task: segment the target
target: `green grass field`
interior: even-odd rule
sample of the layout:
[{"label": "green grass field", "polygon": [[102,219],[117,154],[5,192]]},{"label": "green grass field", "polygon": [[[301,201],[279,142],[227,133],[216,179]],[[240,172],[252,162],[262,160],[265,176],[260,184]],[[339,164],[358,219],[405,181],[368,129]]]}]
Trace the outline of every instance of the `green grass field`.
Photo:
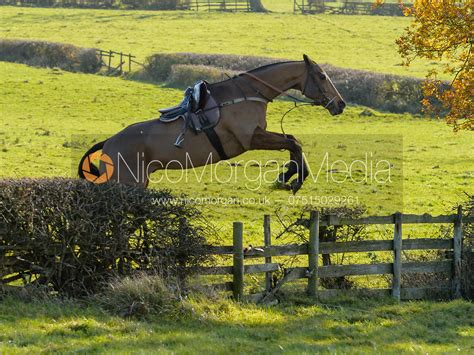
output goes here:
[{"label": "green grass field", "polygon": [[215,13],[182,11],[177,12],[61,9],[0,7],[0,38],[36,39],[70,43],[77,45],[130,52],[143,61],[147,55],[158,52],[186,52],[255,55],[299,60],[304,52],[318,62],[331,64],[342,67],[413,76],[423,77],[431,64],[426,62],[418,62],[407,68],[401,66],[395,41],[411,21],[403,17],[321,15],[307,16],[284,13],[256,14],[252,13]]},{"label": "green grass field", "polygon": [[[78,160],[95,138],[112,135],[128,125],[155,117],[157,108],[171,105],[181,97],[181,91],[150,84],[94,75],[68,73],[55,70],[32,68],[19,64],[1,63],[2,105],[3,124],[0,137],[3,148],[0,153],[3,177],[31,177],[75,176]],[[362,137],[369,137],[367,151],[380,150],[394,155],[399,164],[403,158],[403,177],[400,170],[396,178],[400,191],[387,191],[351,184],[323,184],[308,180],[298,195],[305,196],[356,195],[372,214],[393,213],[398,209],[408,213],[447,213],[453,205],[464,199],[464,192],[473,193],[472,155],[474,143],[470,132],[453,133],[451,128],[441,122],[413,116],[373,112],[372,116],[364,116],[364,107],[349,107],[342,116],[333,117],[320,108],[302,108],[293,112],[286,118],[285,129],[301,139],[306,153],[310,159],[327,150],[339,158],[351,159]],[[189,184],[164,181],[152,186],[171,188],[174,193],[185,193],[195,196],[251,197],[258,198],[264,194],[269,196],[271,203],[240,206],[213,205],[204,210],[227,232],[235,219],[245,221],[249,240],[261,239],[261,220],[264,213],[272,213],[276,208],[276,201],[287,201],[292,195],[287,191],[273,189],[271,183],[264,183],[256,192],[248,189],[255,187],[241,178],[234,183],[220,183],[206,178],[201,185],[189,174],[189,179],[196,186],[190,190]],[[279,131],[279,121],[282,112],[291,107],[289,102],[278,101],[269,106],[269,130]],[[284,152],[248,152],[241,158],[246,161],[253,159],[263,162],[267,159],[275,158],[282,162],[289,156]],[[396,135],[398,144],[394,151],[384,145],[387,135]],[[80,135],[86,144],[75,144],[75,135]],[[230,168],[223,165],[219,170],[225,177]],[[251,177],[260,171],[256,166],[249,169]],[[179,173],[171,173],[169,180],[175,181]],[[152,175],[159,179],[160,171]],[[313,169],[318,170],[319,159]],[[242,168],[235,168],[237,172],[243,172]]]},{"label": "green grass field", "polygon": [[474,310],[473,304],[462,300],[444,303],[412,302],[398,305],[389,300],[373,301],[363,300],[338,303],[335,308],[305,303],[289,303],[268,309],[249,305],[239,305],[221,301],[213,303],[192,302],[195,314],[177,319],[156,318],[151,321],[137,321],[111,316],[94,307],[79,306],[69,302],[40,302],[28,303],[9,298],[0,303],[0,353],[72,352],[91,353],[203,353],[292,353],[349,353],[353,354],[382,353],[394,354],[398,353],[435,354],[459,353],[466,354],[473,352],[474,325],[471,315]]},{"label": "green grass field", "polygon": [[[221,300],[189,300],[192,313],[176,318],[154,318],[144,321],[116,317],[92,303],[83,304],[78,301],[38,300],[32,302],[10,297],[0,300],[0,353],[75,352],[150,353],[239,353],[246,352],[269,353],[283,352],[294,353],[472,353],[474,336],[473,305],[467,301],[394,303],[391,299],[337,299],[326,306],[290,292],[288,300],[278,306],[267,308]],[[287,13],[257,14],[218,14],[174,12],[56,9],[0,7],[0,37],[49,40],[132,52],[142,60],[148,55],[159,51],[176,52],[180,51],[247,54],[299,59],[304,51],[320,61],[340,66],[406,75],[423,76],[428,66],[420,62],[408,70],[400,66],[394,40],[410,22],[404,18],[357,16],[304,16]],[[158,116],[156,109],[176,103],[183,96],[181,91],[164,86],[96,75],[79,74],[0,62],[1,111],[0,142],[0,177],[74,177],[79,157],[97,137],[109,136],[131,124]],[[304,149],[310,159],[327,150],[339,160],[357,158],[361,148],[392,158],[396,168],[396,190],[373,185],[327,184],[307,181],[298,196],[336,196],[354,194],[367,206],[369,214],[389,214],[401,209],[406,213],[448,213],[455,204],[465,201],[465,192],[474,194],[473,141],[471,132],[453,133],[446,123],[406,114],[390,114],[368,110],[364,107],[349,106],[342,116],[332,117],[321,108],[302,108],[291,113],[285,120],[285,129],[302,140]],[[204,206],[203,211],[217,227],[225,245],[231,242],[231,221],[240,220],[245,223],[245,243],[261,244],[263,213],[272,213],[292,196],[288,191],[275,190],[269,182],[253,193],[240,179],[234,183],[205,182],[201,184],[171,183],[152,184],[157,188],[166,187],[175,192],[197,196],[252,197],[269,196],[271,203],[267,205],[222,205]],[[277,101],[269,106],[268,119],[270,129],[278,132],[280,115],[293,105],[289,102]],[[242,160],[275,158],[282,164],[288,153],[251,152],[243,155]],[[288,2],[278,0],[268,8],[288,12]],[[255,164],[248,173],[254,177],[260,170]],[[406,235],[427,231],[405,228]],[[219,173],[228,173],[230,167],[218,167]],[[288,213],[294,212],[299,206],[288,208]]]}]

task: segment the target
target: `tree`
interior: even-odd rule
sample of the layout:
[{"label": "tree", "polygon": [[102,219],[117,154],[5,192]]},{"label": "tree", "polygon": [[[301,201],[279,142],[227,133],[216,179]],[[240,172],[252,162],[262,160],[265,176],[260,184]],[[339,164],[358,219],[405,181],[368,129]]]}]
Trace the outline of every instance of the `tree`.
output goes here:
[{"label": "tree", "polygon": [[262,0],[250,0],[250,5],[252,13],[253,12],[267,12],[267,10],[263,5],[261,1]]},{"label": "tree", "polygon": [[[434,113],[438,116],[443,115],[448,124],[452,124],[455,130],[474,130],[474,106],[472,98],[474,94],[474,80],[472,50],[474,29],[472,15],[474,4],[473,0],[415,0],[412,7],[403,7],[405,15],[413,18],[411,25],[405,29],[405,33],[396,41],[405,65],[409,65],[415,58],[423,58],[433,61],[440,62],[438,68],[427,73],[427,79],[423,85],[424,97],[422,103],[426,112]],[[437,79],[438,69],[451,76],[451,85],[446,85]]]}]

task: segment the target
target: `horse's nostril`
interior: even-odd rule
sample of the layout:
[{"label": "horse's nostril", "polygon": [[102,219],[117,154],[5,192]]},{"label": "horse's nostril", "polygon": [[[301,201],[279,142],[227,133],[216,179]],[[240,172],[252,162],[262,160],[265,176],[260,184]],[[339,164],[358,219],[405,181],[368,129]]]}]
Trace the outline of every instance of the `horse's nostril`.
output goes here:
[{"label": "horse's nostril", "polygon": [[340,109],[344,109],[346,107],[346,103],[344,101],[340,101],[339,103],[339,107]]}]

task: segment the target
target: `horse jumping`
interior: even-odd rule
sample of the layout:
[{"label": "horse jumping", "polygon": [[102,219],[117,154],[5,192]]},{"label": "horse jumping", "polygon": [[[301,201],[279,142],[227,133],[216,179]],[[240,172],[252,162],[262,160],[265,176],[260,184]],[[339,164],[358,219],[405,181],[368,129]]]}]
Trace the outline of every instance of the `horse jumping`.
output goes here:
[{"label": "horse jumping", "polygon": [[[107,181],[117,181],[124,184],[148,186],[149,174],[160,169],[181,169],[187,160],[191,159],[194,167],[202,166],[208,163],[209,154],[213,156],[212,163],[235,157],[249,150],[288,150],[290,154],[290,162],[286,166],[287,170],[278,176],[278,182],[284,184],[295,193],[300,189],[308,173],[301,146],[294,136],[267,131],[266,112],[268,103],[291,88],[298,90],[315,105],[323,106],[332,115],[337,115],[342,113],[346,104],[326,73],[305,54],[303,61],[282,62],[268,65],[242,73],[230,79],[205,86],[205,91],[196,97],[194,92],[194,106],[184,102],[180,106],[162,111],[164,116],[172,116],[175,111],[177,117],[184,118],[185,126],[183,131],[183,121],[179,119],[155,119],[130,125],[115,135],[95,145],[85,153],[79,164],[79,174],[81,178],[106,174],[108,165],[117,166],[119,158],[124,160],[130,166],[137,166],[139,160],[147,167],[147,171],[139,176],[134,174],[128,169],[113,169],[111,176],[107,176]],[[90,163],[90,155],[100,150],[111,159],[110,164],[101,163],[98,168]],[[191,134],[183,138],[187,127],[192,127],[195,133],[203,131],[207,134]],[[89,169],[84,169],[86,162]],[[296,173],[296,178],[289,182]]]}]

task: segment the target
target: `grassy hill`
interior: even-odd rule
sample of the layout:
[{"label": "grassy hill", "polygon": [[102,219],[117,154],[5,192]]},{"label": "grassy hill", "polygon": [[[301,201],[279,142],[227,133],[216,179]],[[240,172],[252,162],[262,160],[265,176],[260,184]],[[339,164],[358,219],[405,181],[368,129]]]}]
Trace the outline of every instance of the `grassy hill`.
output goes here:
[{"label": "grassy hill", "polygon": [[[21,298],[7,297],[0,300],[0,353],[34,353],[38,352],[189,353],[285,352],[298,353],[471,353],[474,331],[472,303],[461,300],[443,303],[411,302],[396,304],[392,300],[338,299],[328,304],[318,304],[298,294],[279,306],[266,308],[219,299],[187,299],[190,311],[177,317],[156,317],[143,321],[114,316],[92,302],[43,299],[30,301],[26,292]],[[49,40],[130,52],[142,59],[155,52],[237,53],[296,59],[305,53],[318,60],[339,66],[405,75],[422,76],[430,66],[420,62],[408,69],[401,66],[394,41],[409,23],[409,19],[371,16],[306,16],[289,14],[290,0],[263,0],[270,9],[287,13],[253,14],[57,9],[0,7],[0,37]],[[182,91],[162,86],[96,75],[78,74],[0,62],[0,103],[2,124],[0,128],[0,177],[35,177],[76,176],[77,161],[93,141],[113,134],[130,124],[156,117],[158,108],[172,105],[182,97]],[[372,214],[394,213],[395,209],[410,213],[444,213],[465,198],[464,192],[474,193],[474,173],[472,165],[473,140],[471,132],[454,133],[442,122],[406,114],[387,114],[352,105],[340,116],[332,117],[321,108],[303,108],[293,111],[285,120],[285,130],[301,139],[305,152],[312,161],[326,151],[338,159],[356,159],[361,151],[369,151],[392,160],[395,166],[395,189],[369,184],[327,184],[308,180],[297,197],[356,195]],[[245,243],[261,243],[262,216],[283,205],[289,214],[302,207],[290,205],[290,192],[274,189],[271,183],[265,183],[256,191],[249,190],[244,180],[234,182],[222,183],[214,181],[151,184],[155,188],[169,188],[175,193],[186,193],[192,196],[257,197],[267,194],[271,204],[203,205],[206,215],[216,224],[225,243],[229,243],[232,220],[245,221]],[[274,158],[281,164],[288,156],[282,152],[250,152],[239,158],[246,162],[255,159],[248,172],[252,178],[261,173],[261,162]],[[280,132],[280,115],[292,106],[290,102],[277,101],[269,106],[268,119],[269,129]],[[220,166],[217,171],[225,175],[232,170],[242,173],[243,167]],[[342,176],[339,168],[333,171],[336,177]],[[407,236],[414,231],[404,227]]]},{"label": "grassy hill", "polygon": [[416,62],[408,69],[402,66],[395,41],[411,21],[403,17],[323,15],[303,15],[288,13],[215,13],[184,11],[177,12],[63,9],[1,7],[0,9],[0,37],[7,38],[38,39],[70,43],[80,46],[110,49],[133,53],[142,61],[150,54],[158,52],[187,52],[254,55],[301,60],[302,53],[306,53],[317,61],[343,67],[380,72],[422,77],[430,67],[430,62]]}]

